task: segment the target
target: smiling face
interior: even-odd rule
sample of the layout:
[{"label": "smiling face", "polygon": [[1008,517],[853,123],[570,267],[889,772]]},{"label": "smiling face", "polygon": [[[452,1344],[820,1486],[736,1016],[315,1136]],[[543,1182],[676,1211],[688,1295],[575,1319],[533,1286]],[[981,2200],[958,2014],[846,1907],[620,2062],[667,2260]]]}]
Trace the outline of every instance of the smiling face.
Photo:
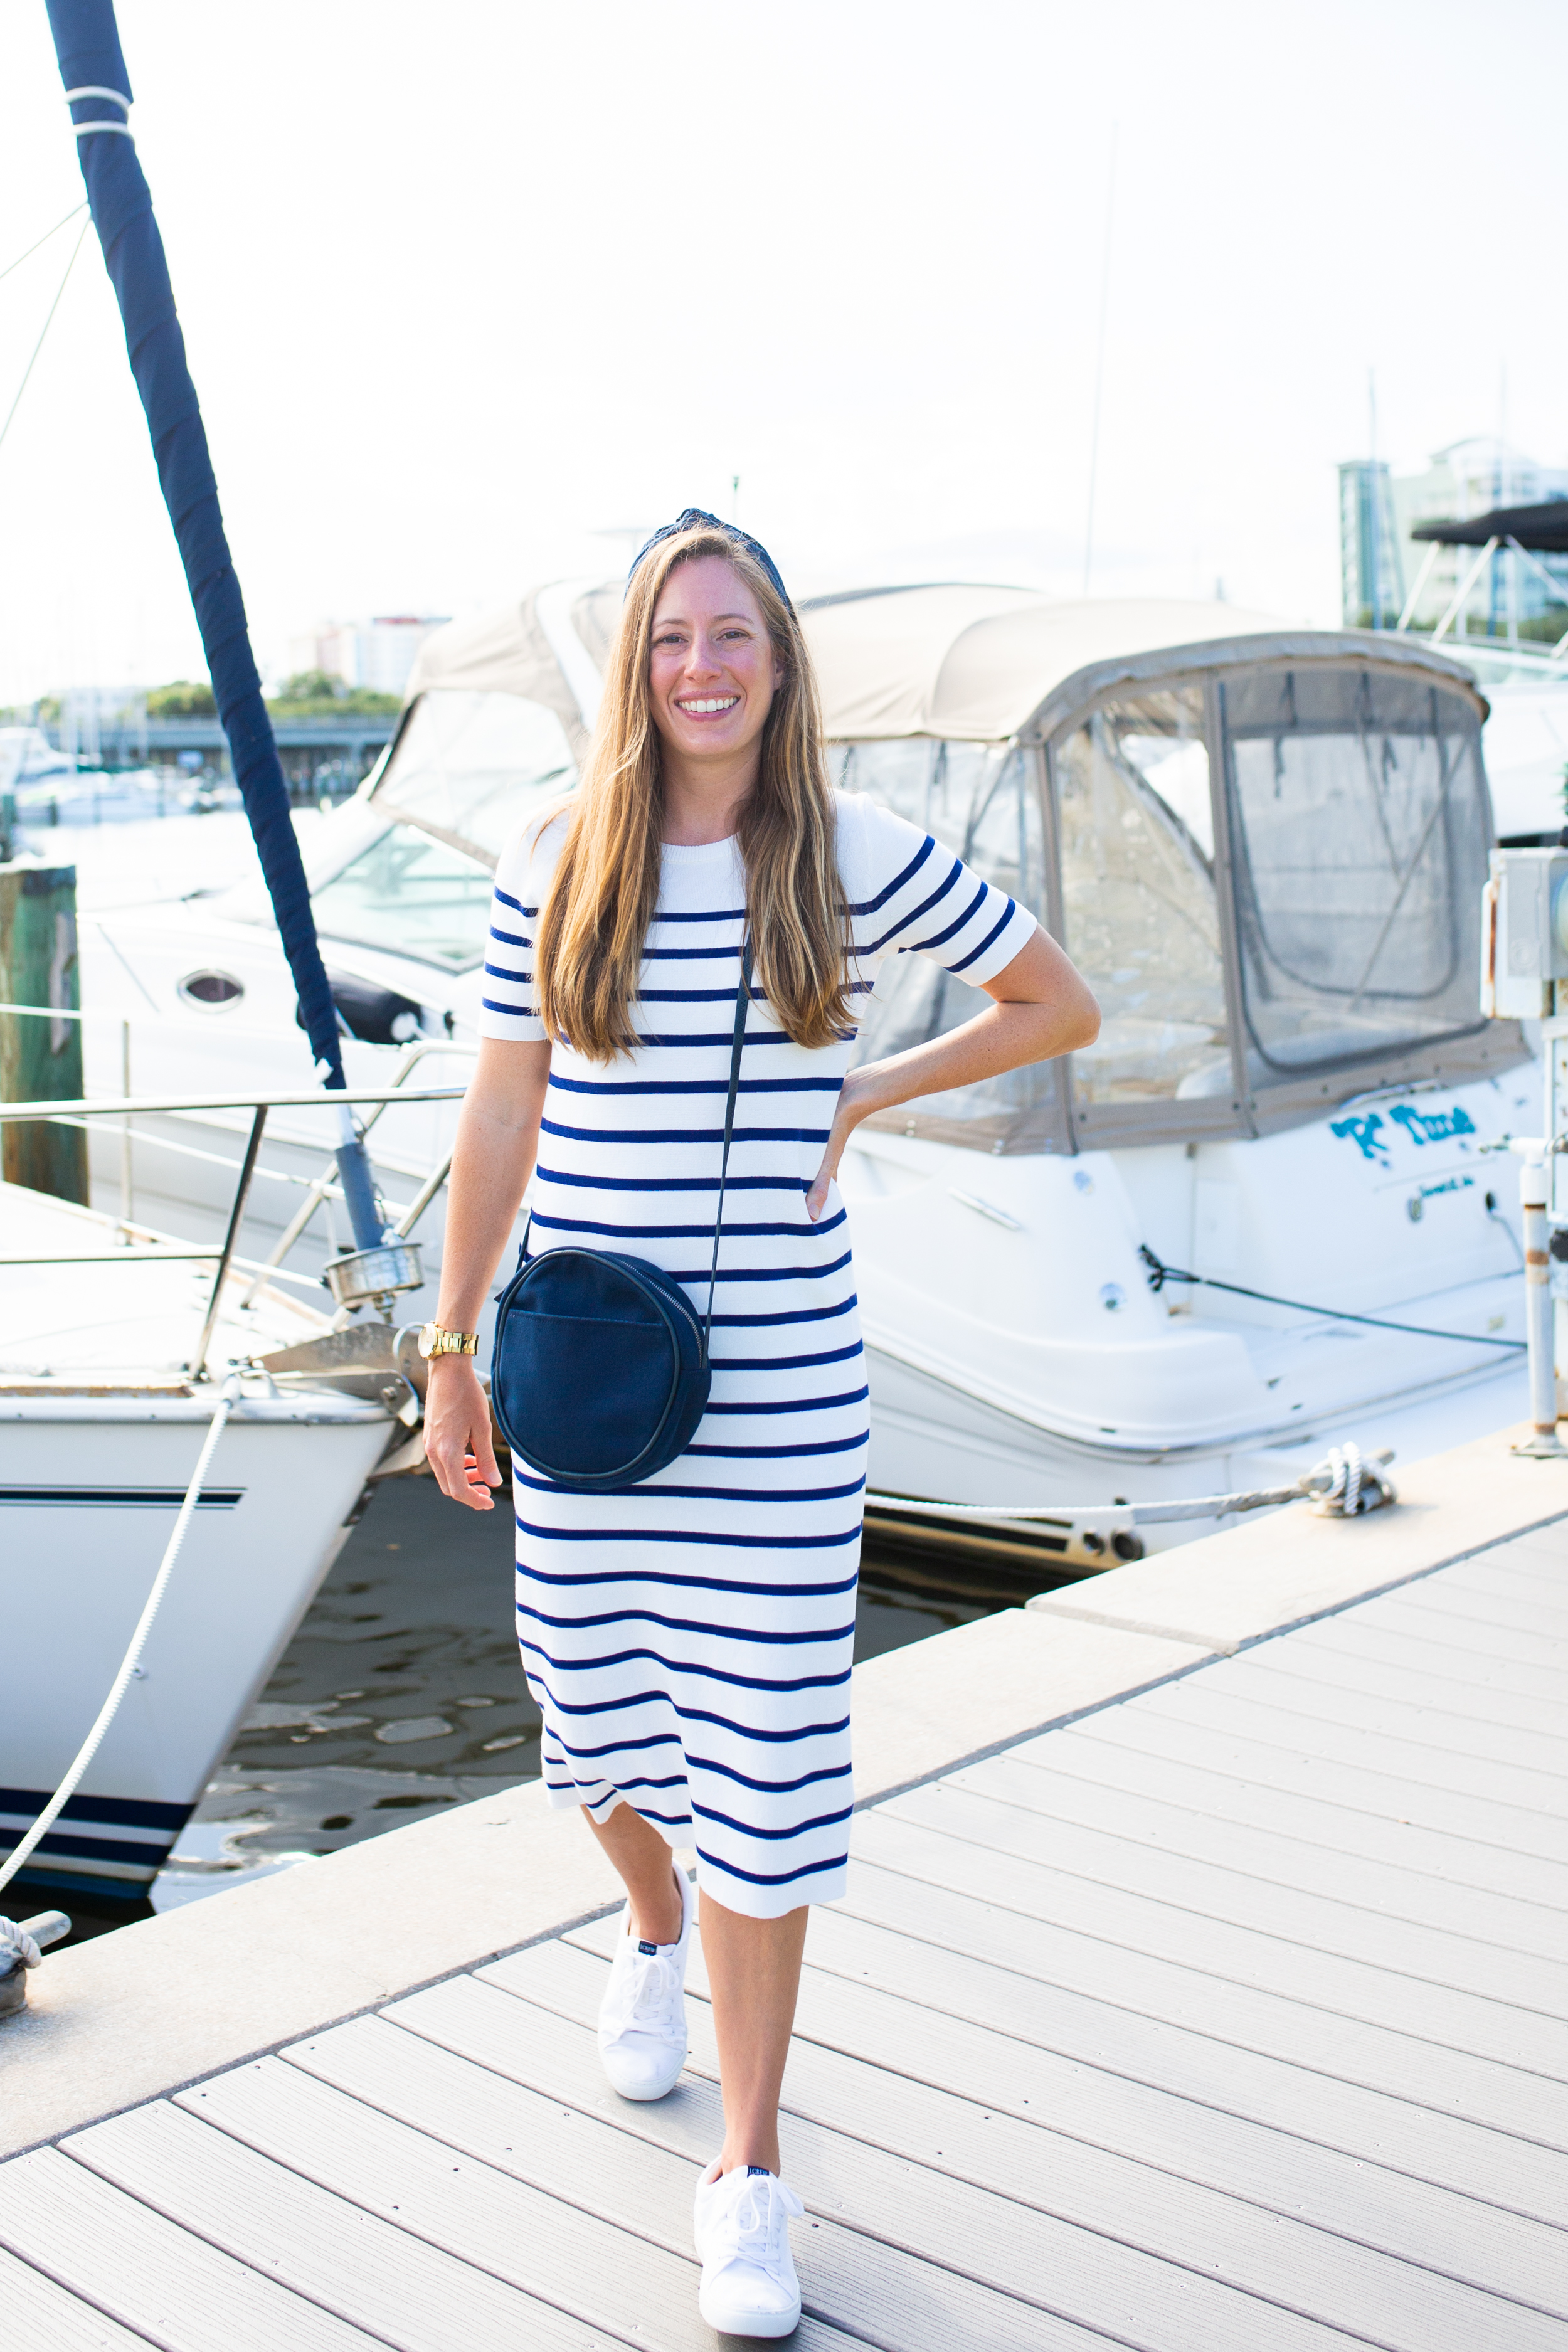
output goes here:
[{"label": "smiling face", "polygon": [[649,662],[649,694],[654,720],[665,746],[680,763],[755,758],[774,692],[784,681],[763,617],[752,591],[721,556],[705,556],[677,565],[659,593],[653,619]]}]

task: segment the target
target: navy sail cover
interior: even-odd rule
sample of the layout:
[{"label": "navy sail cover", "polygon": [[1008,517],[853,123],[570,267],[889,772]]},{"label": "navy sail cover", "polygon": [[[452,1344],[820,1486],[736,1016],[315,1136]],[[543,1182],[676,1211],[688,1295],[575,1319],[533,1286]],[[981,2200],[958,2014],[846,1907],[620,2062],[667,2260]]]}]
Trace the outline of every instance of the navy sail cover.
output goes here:
[{"label": "navy sail cover", "polygon": [[47,0],[65,90],[89,93],[71,100],[72,122],[106,124],[76,139],[91,213],[121,314],[132,370],[144,407],[162,488],[184,564],[219,714],[311,1046],[331,1087],[344,1085],[337,1016],[319,948],[286,786],[252,652],[242,594],[227,544],[205,428],[187,362],[164,250],[133,140],[124,131],[132,93],[110,0]]}]

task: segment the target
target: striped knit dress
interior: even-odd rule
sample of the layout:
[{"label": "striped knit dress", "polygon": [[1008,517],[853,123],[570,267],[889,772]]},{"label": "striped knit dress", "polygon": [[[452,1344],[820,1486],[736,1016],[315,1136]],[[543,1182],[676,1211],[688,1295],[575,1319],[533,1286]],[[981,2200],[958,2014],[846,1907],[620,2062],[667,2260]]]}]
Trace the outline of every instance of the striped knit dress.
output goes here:
[{"label": "striped knit dress", "polygon": [[[819,1166],[853,1041],[810,1052],[792,1043],[756,991],[747,1018],[711,1337],[711,1402],[690,1445],[676,1462],[631,1491],[597,1496],[562,1490],[514,1461],[519,1634],[525,1675],[543,1717],[541,1760],[552,1803],[585,1806],[601,1821],[624,1799],[677,1846],[696,1846],[700,1886],[733,1911],[767,1917],[843,1893],[852,1799],[849,1696],[868,1414],[847,1220],[836,1185],[815,1224],[803,1199]],[[541,1132],[529,1251],[571,1243],[643,1257],[677,1276],[704,1307],[746,894],[735,843],[668,847],[634,1017],[639,1050],[605,1066],[555,1045]],[[837,794],[838,857],[858,948],[855,992],[865,995],[886,958],[918,951],[974,983],[1000,972],[1033,934],[1034,919],[919,830],[862,796]],[[560,817],[536,841],[526,827],[499,862],[481,1033],[497,1040],[542,1040],[531,982],[533,926],[566,826]]]}]

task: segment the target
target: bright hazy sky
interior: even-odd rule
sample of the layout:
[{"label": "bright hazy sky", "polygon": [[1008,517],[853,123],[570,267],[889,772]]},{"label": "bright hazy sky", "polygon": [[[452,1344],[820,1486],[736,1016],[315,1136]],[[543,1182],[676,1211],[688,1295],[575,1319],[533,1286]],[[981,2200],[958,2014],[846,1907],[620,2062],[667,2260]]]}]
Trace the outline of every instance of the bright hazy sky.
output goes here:
[{"label": "bright hazy sky", "polygon": [[[1116,162],[1093,575],[1095,593],[1213,593],[1293,616],[1338,619],[1335,462],[1368,445],[1368,367],[1376,369],[1380,451],[1401,467],[1500,418],[1525,451],[1568,463],[1561,99],[1568,61],[1563,0],[1187,0],[1077,1],[807,0],[734,11],[582,0],[120,0],[138,142],[164,238],[233,546],[264,668],[320,616],[474,610],[547,576],[618,569],[626,541],[592,535],[668,519],[686,502],[738,509],[798,589],[895,575],[1015,579],[1076,594],[1083,562],[1109,163]],[[200,675],[200,652],[96,239],[89,232],[0,459],[0,702],[60,685]],[[0,269],[82,194],[42,0],[0,5]],[[76,223],[0,284],[0,422],[69,257]]]}]

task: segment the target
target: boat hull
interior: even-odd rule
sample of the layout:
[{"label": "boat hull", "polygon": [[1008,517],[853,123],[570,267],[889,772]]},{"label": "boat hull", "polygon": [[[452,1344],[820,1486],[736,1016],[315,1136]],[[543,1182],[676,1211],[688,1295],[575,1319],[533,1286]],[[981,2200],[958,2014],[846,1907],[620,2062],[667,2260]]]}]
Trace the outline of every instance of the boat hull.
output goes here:
[{"label": "boat hull", "polygon": [[[385,1412],[349,1398],[246,1398],[226,1428],[142,1664],[82,1787],[17,1881],[43,1891],[121,1900],[143,1896],[344,1542],[389,1432]],[[211,1398],[8,1395],[0,1408],[0,1857],[12,1849],[59,1782],[102,1704],[148,1594],[205,1431]]]}]

